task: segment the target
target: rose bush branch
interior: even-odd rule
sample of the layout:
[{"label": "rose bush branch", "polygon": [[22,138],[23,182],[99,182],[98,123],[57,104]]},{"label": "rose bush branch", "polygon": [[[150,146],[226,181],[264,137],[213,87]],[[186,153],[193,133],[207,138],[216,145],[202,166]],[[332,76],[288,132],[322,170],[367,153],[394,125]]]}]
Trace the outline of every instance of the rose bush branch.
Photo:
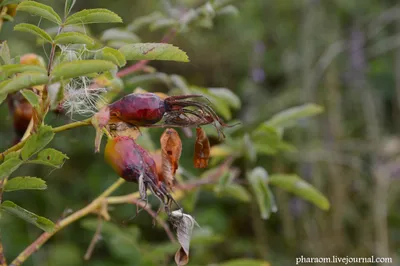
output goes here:
[{"label": "rose bush branch", "polygon": [[[43,244],[58,232],[72,223],[92,213],[95,213],[104,203],[109,204],[144,204],[139,202],[140,194],[136,192],[121,196],[108,196],[112,193],[126,181],[120,178],[108,188],[99,196],[90,203],[90,204],[58,222],[53,232],[45,232],[41,235],[23,251],[13,260],[10,266],[17,266],[22,264],[27,258],[40,249]],[[232,158],[228,158],[224,163],[219,166],[215,173],[202,179],[184,184],[181,185],[179,190],[175,191],[174,198],[177,200],[181,199],[184,195],[184,191],[191,190],[203,185],[211,184],[216,182],[219,174],[221,174],[225,168],[230,166],[232,162]],[[162,225],[171,241],[175,243],[175,238],[167,224],[159,218],[155,212],[148,207],[144,209]]]}]

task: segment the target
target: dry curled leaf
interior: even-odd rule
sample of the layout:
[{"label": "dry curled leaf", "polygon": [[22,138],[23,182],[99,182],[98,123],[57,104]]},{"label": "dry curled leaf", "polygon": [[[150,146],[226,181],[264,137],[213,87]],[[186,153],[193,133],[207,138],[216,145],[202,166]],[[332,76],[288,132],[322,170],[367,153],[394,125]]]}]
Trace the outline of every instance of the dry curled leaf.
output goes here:
[{"label": "dry curled leaf", "polygon": [[195,225],[199,226],[193,217],[189,215],[182,212],[182,210],[177,210],[172,212],[171,213],[169,219],[171,223],[176,229],[177,238],[180,245],[181,246],[175,255],[175,261],[178,266],[182,265],[186,265],[189,261],[189,250],[191,237],[193,229]]},{"label": "dry curled leaf", "polygon": [[175,181],[175,174],[178,167],[179,161],[181,154],[182,148],[182,144],[181,140],[177,131],[171,128],[167,128],[162,135],[160,140],[161,144],[162,166],[162,170],[164,181],[170,189],[174,187]]},{"label": "dry curled leaf", "polygon": [[210,155],[210,144],[207,136],[205,132],[202,128],[198,127],[196,130],[195,153],[194,151],[194,167],[197,168],[205,168],[208,166],[208,162]]}]

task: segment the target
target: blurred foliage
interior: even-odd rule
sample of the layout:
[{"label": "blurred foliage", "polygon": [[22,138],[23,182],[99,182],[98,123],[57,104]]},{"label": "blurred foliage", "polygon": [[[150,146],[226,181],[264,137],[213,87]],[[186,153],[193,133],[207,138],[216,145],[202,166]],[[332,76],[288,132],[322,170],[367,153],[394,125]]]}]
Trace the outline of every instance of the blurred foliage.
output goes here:
[{"label": "blurred foliage", "polygon": [[[109,80],[116,91],[108,98],[114,100],[120,89],[129,94],[138,87],[150,92],[162,92],[170,94],[199,93],[207,96],[218,113],[230,124],[241,123],[225,130],[226,140],[220,143],[212,126],[204,127],[211,140],[211,170],[201,172],[192,166],[194,138],[182,138],[184,147],[178,179],[191,181],[209,176],[227,157],[234,157],[233,166],[219,174],[218,183],[185,193],[182,204],[186,211],[195,217],[201,227],[195,229],[192,239],[190,265],[270,265],[293,265],[297,256],[389,256],[399,263],[400,237],[398,158],[400,147],[398,115],[400,108],[400,52],[397,42],[400,25],[398,19],[400,8],[394,1],[371,1],[255,0],[250,1],[140,0],[132,1],[78,0],[71,13],[87,8],[108,8],[122,17],[124,24],[95,24],[84,27],[77,25],[69,26],[68,30],[81,32],[91,39],[80,37],[82,43],[94,43],[92,49],[97,49],[105,44],[115,49],[137,42],[159,42],[172,27],[180,33],[171,42],[189,55],[190,63],[154,61],[142,72],[124,78],[124,86],[117,78]],[[171,244],[162,228],[152,226],[152,218],[144,212],[130,221],[135,211],[134,205],[115,205],[110,210],[112,221],[103,223],[102,237],[89,261],[84,261],[83,256],[97,226],[97,220],[90,216],[62,230],[27,261],[25,265],[171,265],[178,244]],[[77,210],[89,202],[115,181],[116,175],[103,161],[102,155],[93,154],[94,129],[78,128],[56,135],[50,146],[68,155],[69,159],[60,170],[53,171],[43,166],[28,163],[17,170],[12,176],[37,176],[46,179],[47,191],[18,191],[6,194],[4,198],[57,222],[66,209]],[[12,31],[16,23],[27,22],[40,26],[53,39],[58,30],[48,21],[18,11],[17,17],[6,17],[0,37],[7,40],[12,57],[34,52],[48,59],[48,46],[30,35]],[[1,221],[2,237],[6,258],[13,258],[40,234],[38,229],[3,213]],[[13,145],[12,119],[5,104],[1,104],[0,112],[0,151]],[[148,150],[157,150],[162,129],[144,130],[138,142]],[[56,126],[72,122],[70,117],[51,113],[46,118],[46,123]],[[123,66],[117,55],[111,52],[95,55]],[[51,5],[60,15],[64,10],[64,1],[49,1],[42,2]],[[126,184],[117,192],[122,194],[138,190],[135,185]],[[322,111],[321,105],[326,111],[315,119],[304,119]],[[309,201],[330,212],[323,212],[302,199]]]}]

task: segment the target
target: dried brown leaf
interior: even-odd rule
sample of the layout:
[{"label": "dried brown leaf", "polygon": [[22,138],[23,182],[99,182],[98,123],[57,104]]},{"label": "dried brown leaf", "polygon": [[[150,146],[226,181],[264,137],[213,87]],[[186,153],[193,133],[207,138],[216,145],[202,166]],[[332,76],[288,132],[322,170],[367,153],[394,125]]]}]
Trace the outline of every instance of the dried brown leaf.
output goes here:
[{"label": "dried brown leaf", "polygon": [[195,153],[194,151],[194,167],[197,168],[205,168],[208,166],[208,162],[210,155],[210,144],[207,136],[205,132],[202,128],[198,127],[196,130]]},{"label": "dried brown leaf", "polygon": [[176,182],[175,177],[176,170],[177,170],[182,150],[182,144],[181,140],[177,131],[171,128],[167,128],[162,135],[160,140],[161,144],[162,167],[163,177],[165,182],[170,189],[172,189]]}]

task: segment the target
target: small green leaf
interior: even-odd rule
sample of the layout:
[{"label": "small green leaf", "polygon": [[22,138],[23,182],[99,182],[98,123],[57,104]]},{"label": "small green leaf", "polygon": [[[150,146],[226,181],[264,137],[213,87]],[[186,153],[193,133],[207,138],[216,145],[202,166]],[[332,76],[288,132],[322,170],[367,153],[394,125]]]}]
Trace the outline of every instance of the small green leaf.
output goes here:
[{"label": "small green leaf", "polygon": [[47,189],[47,186],[45,181],[41,179],[40,178],[27,176],[28,177],[16,177],[8,180],[5,186],[4,191],[8,192],[12,191],[21,190],[43,190]]},{"label": "small green leaf", "polygon": [[160,19],[164,17],[162,13],[158,12],[154,12],[150,14],[145,16],[137,17],[133,22],[128,25],[127,30],[132,32],[136,32],[137,31],[141,28],[152,23],[153,22]]},{"label": "small green leaf", "polygon": [[124,46],[119,49],[125,56],[127,60],[166,60],[184,62],[189,62],[188,57],[185,52],[174,46],[170,44],[162,43],[139,43],[135,44],[130,44]]},{"label": "small green leaf", "polygon": [[58,81],[63,79],[67,79],[76,77],[83,76],[94,73],[109,71],[116,69],[116,65],[108,61],[102,60],[81,60],[77,61],[69,62],[58,64],[53,70],[51,74],[52,78],[52,82]]},{"label": "small green leaf", "polygon": [[26,160],[36,153],[38,152],[46,146],[52,140],[54,136],[54,132],[53,132],[51,127],[49,126],[41,126],[38,131],[38,132],[29,137],[23,148],[21,152],[21,159]]},{"label": "small green leaf", "polygon": [[99,9],[85,9],[76,13],[73,14],[66,19],[65,24],[65,25],[80,24],[102,23],[122,23],[122,19],[118,15],[111,11],[110,10],[98,8]]},{"label": "small green leaf", "polygon": [[103,59],[111,62],[119,66],[119,67],[123,67],[126,63],[126,61],[124,55],[118,50],[108,47],[104,47],[103,49],[99,50],[96,54],[96,58]]},{"label": "small green leaf", "polygon": [[330,204],[327,198],[314,187],[302,179],[298,176],[294,174],[289,175],[281,174],[275,174],[270,176],[269,183],[282,189],[290,192],[312,203],[323,210],[327,210],[330,208]]},{"label": "small green leaf", "polygon": [[149,28],[152,31],[158,30],[160,29],[171,28],[171,27],[179,25],[179,21],[175,19],[171,18],[161,18],[151,23],[151,24]]},{"label": "small green leaf", "polygon": [[246,133],[243,137],[242,148],[242,152],[243,150],[244,157],[248,162],[253,163],[256,161],[257,157],[257,153],[253,143],[248,134]]},{"label": "small green leaf", "polygon": [[63,24],[62,23],[61,19],[57,13],[56,13],[52,7],[33,1],[27,1],[20,3],[17,8],[17,11],[22,11],[30,13],[32,15],[36,15],[42,17],[55,23],[59,25]]},{"label": "small green leaf", "polygon": [[14,31],[28,32],[50,43],[54,42],[53,41],[49,34],[43,30],[36,26],[32,24],[26,23],[19,23],[21,24],[17,24],[14,28]]},{"label": "small green leaf", "polygon": [[290,108],[279,113],[275,115],[265,123],[269,126],[275,127],[284,128],[294,125],[298,120],[313,116],[322,112],[323,112],[323,108],[321,106],[314,104],[310,103],[312,104],[307,104],[295,107]]},{"label": "small green leaf", "polygon": [[39,153],[36,159],[29,161],[29,163],[32,163],[41,164],[57,168],[61,168],[67,159],[70,159],[66,155],[59,151],[51,148],[47,148],[39,152]]},{"label": "small green leaf", "polygon": [[251,198],[250,193],[241,185],[233,183],[226,186],[218,193],[218,195],[223,196],[228,196],[244,202],[249,202]]},{"label": "small green leaf", "polygon": [[19,158],[19,153],[18,151],[15,151],[11,152],[6,155],[5,154],[4,161],[5,161],[12,158]]},{"label": "small green leaf", "polygon": [[219,266],[271,266],[271,264],[266,261],[251,259],[235,259],[233,260],[227,261],[220,264],[217,265]]},{"label": "small green leaf", "polygon": [[93,39],[86,35],[82,33],[78,32],[65,32],[56,36],[54,40],[56,44],[85,44],[89,46],[91,46],[95,43]]},{"label": "small green leaf", "polygon": [[26,98],[31,105],[36,108],[37,107],[39,106],[39,96],[31,90],[25,89],[24,89],[20,91],[22,95]]},{"label": "small green leaf", "polygon": [[122,28],[112,28],[103,32],[102,37],[101,35],[101,40],[106,42],[107,41],[122,41],[128,43],[135,43],[140,41],[139,37],[137,35]]},{"label": "small green leaf", "polygon": [[227,102],[229,106],[235,109],[239,109],[241,107],[241,103],[239,97],[232,92],[231,90],[224,88],[209,88],[209,92],[217,97],[222,99]]},{"label": "small green leaf", "polygon": [[0,7],[12,4],[17,4],[23,1],[26,1],[24,0],[3,0],[5,1],[1,1],[0,6]]},{"label": "small green leaf", "polygon": [[23,161],[16,157],[13,157],[6,160],[1,164],[0,165],[0,180],[11,175],[14,171],[18,169],[19,167],[23,162]]},{"label": "small green leaf", "polygon": [[17,73],[30,72],[37,72],[45,74],[47,74],[47,70],[42,66],[34,65],[14,64],[8,64],[10,65],[5,65],[0,67],[0,71],[6,75],[8,77]]},{"label": "small green leaf", "polygon": [[76,2],[76,0],[66,0],[65,3],[64,12],[64,16],[67,17],[71,11],[74,6]]},{"label": "small green leaf", "polygon": [[53,231],[55,226],[53,222],[48,219],[44,217],[39,216],[17,205],[13,202],[9,201],[4,201],[1,205],[1,209],[7,212],[24,220],[29,223],[33,224],[39,228],[47,232],[51,232]]},{"label": "small green leaf", "polygon": [[11,60],[10,51],[8,46],[7,41],[3,41],[0,46],[0,56],[5,64],[11,64]]},{"label": "small green leaf", "polygon": [[42,85],[47,83],[48,81],[48,77],[47,75],[43,73],[31,72],[26,72],[14,77],[11,79],[6,80],[0,83],[0,94],[5,94],[15,92],[25,88],[29,88],[33,86]]},{"label": "small green leaf", "polygon": [[0,94],[0,104],[7,98],[7,94],[3,93],[5,94]]},{"label": "small green leaf", "polygon": [[268,174],[264,168],[260,167],[256,167],[246,176],[257,200],[258,205],[260,210],[261,216],[264,219],[268,219],[271,213],[272,212],[276,212],[277,208],[274,197],[267,183],[268,181]]}]

